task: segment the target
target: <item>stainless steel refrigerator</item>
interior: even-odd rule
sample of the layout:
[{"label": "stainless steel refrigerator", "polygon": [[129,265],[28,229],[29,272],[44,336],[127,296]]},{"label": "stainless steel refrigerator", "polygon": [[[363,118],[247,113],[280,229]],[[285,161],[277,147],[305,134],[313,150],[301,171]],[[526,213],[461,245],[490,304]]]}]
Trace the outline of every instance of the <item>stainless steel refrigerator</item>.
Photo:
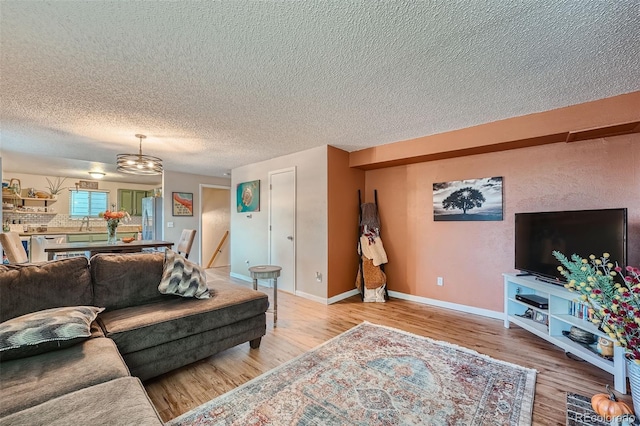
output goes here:
[{"label": "stainless steel refrigerator", "polygon": [[147,197],[142,199],[142,240],[161,240],[163,236],[163,217],[162,213],[163,209],[163,199],[160,197]]}]

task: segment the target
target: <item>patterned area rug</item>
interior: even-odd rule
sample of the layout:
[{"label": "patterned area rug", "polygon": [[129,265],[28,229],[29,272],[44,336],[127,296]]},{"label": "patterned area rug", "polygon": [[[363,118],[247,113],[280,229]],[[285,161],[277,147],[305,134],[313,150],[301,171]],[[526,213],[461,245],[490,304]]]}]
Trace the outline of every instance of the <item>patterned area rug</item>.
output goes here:
[{"label": "patterned area rug", "polygon": [[330,340],[322,345],[167,423],[171,425],[386,425],[531,425],[536,371],[497,360],[462,347],[429,339],[402,331],[365,322]]}]

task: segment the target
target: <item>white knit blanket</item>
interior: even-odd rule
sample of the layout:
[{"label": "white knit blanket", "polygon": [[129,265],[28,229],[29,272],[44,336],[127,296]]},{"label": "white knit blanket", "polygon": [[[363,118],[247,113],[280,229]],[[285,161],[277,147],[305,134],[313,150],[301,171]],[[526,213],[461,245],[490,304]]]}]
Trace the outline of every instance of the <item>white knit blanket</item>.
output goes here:
[{"label": "white knit blanket", "polygon": [[384,249],[382,241],[379,237],[375,237],[372,243],[366,236],[361,236],[360,239],[362,254],[369,259],[373,260],[373,264],[375,267],[388,262],[387,255]]}]

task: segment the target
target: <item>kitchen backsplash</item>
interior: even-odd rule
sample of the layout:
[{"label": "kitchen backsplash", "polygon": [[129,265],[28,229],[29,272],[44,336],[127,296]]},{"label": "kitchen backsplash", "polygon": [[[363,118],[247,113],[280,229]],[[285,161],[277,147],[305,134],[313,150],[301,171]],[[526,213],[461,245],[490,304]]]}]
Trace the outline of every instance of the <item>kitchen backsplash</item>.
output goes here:
[{"label": "kitchen backsplash", "polygon": [[[3,213],[3,220],[6,221],[8,220],[10,224],[23,224],[35,226],[40,225],[46,225],[47,227],[58,228],[63,228],[67,227],[72,228],[79,228],[81,223],[81,219],[72,218],[68,215],[64,214],[56,214],[58,215],[32,213],[26,214]],[[106,228],[106,220],[99,218],[90,218],[90,224],[92,228]],[[139,216],[133,216],[129,223],[120,222],[124,225],[142,225],[142,218]]]}]

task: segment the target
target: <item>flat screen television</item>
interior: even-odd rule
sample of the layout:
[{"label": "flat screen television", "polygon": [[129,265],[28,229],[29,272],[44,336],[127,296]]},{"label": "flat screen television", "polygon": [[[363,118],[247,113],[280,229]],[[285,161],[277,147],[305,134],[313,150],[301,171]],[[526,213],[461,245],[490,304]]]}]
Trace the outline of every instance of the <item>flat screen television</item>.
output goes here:
[{"label": "flat screen television", "polygon": [[610,255],[610,259],[620,265],[627,265],[627,208],[622,208],[609,209],[523,213],[515,213],[515,268],[549,282],[562,284],[566,281],[557,269],[560,264],[552,253],[555,249],[570,258],[574,253],[586,258],[592,254],[600,256],[607,251]]}]

